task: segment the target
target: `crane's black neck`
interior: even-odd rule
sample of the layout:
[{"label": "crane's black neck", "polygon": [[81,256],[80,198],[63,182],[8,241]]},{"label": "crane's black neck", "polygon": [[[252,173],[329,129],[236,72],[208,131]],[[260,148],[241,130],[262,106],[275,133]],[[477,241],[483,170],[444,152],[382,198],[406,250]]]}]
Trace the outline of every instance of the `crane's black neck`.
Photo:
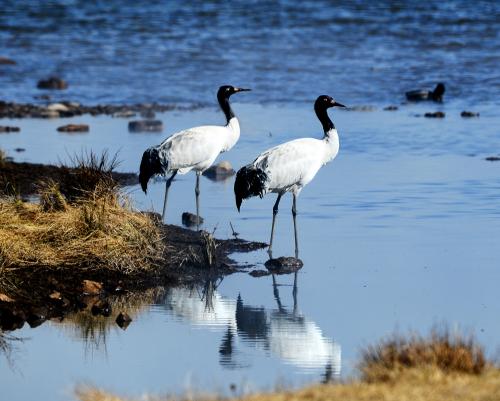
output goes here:
[{"label": "crane's black neck", "polygon": [[229,124],[229,122],[235,115],[231,108],[229,101],[229,97],[226,95],[222,94],[218,94],[218,101],[221,108],[225,115],[227,124]]},{"label": "crane's black neck", "polygon": [[333,123],[329,117],[327,112],[327,108],[321,105],[315,104],[314,108],[317,116],[323,127],[323,128],[325,135],[331,130],[336,128],[335,127]]}]

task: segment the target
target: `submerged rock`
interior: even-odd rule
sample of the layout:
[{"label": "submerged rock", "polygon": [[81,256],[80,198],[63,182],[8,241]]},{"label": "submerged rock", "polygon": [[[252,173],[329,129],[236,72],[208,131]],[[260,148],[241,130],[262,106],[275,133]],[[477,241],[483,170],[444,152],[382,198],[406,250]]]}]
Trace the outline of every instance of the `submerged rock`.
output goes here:
[{"label": "submerged rock", "polygon": [[120,312],[115,321],[118,326],[124,330],[127,328],[132,321],[131,317],[125,312]]},{"label": "submerged rock", "polygon": [[389,111],[393,111],[398,110],[398,106],[391,105],[386,107],[382,110]]},{"label": "submerged rock", "polygon": [[200,216],[199,215],[199,220],[197,215],[188,212],[184,212],[182,215],[182,224],[188,227],[190,227],[203,224],[204,219]]},{"label": "submerged rock", "polygon": [[137,120],[133,121],[129,121],[128,128],[130,132],[161,132],[163,129],[163,125],[162,121],[158,120]]},{"label": "submerged rock", "polygon": [[20,132],[20,128],[15,126],[0,126],[0,133],[7,133],[16,132]]},{"label": "submerged rock", "polygon": [[485,160],[488,161],[500,161],[500,156],[488,156],[490,157],[486,157]]},{"label": "submerged rock", "polygon": [[462,111],[461,113],[461,117],[467,118],[478,117],[479,117],[480,114],[478,112],[466,111]]},{"label": "submerged rock", "polygon": [[89,130],[89,126],[85,124],[69,124],[57,128],[57,131],[62,132],[70,133],[79,132],[88,132]]},{"label": "submerged rock", "polygon": [[38,81],[37,86],[38,90],[39,89],[62,90],[67,88],[68,86],[67,82],[60,78],[53,76],[54,77],[50,77],[47,79]]},{"label": "submerged rock", "polygon": [[429,101],[442,102],[445,91],[445,87],[443,83],[438,83],[433,91],[425,90],[420,90],[422,89],[417,90],[409,91],[405,93],[407,100],[412,101]]},{"label": "submerged rock", "polygon": [[146,119],[154,119],[156,115],[154,111],[151,109],[146,109],[141,111],[140,116]]},{"label": "submerged rock", "polygon": [[281,257],[277,258],[270,259],[265,262],[265,266],[271,273],[276,274],[287,274],[295,272],[299,270],[303,267],[303,263],[300,259],[293,257]]},{"label": "submerged rock", "polygon": [[428,112],[424,114],[424,117],[429,118],[443,118],[445,117],[445,113],[440,111],[436,111],[438,112]]},{"label": "submerged rock", "polygon": [[124,111],[119,111],[112,114],[112,117],[117,118],[129,118],[137,116],[135,115],[137,114],[133,111],[129,110],[122,110]]},{"label": "submerged rock", "polygon": [[252,277],[256,277],[256,278],[270,275],[271,274],[269,271],[265,270],[254,270],[248,273],[248,274],[252,276]]},{"label": "submerged rock", "polygon": [[225,180],[227,178],[234,175],[235,171],[229,161],[221,161],[219,164],[213,165],[209,168],[203,172],[203,175],[212,180],[217,181]]},{"label": "submerged rock", "polygon": [[18,63],[12,59],[6,57],[0,56],[0,65],[15,65]]}]

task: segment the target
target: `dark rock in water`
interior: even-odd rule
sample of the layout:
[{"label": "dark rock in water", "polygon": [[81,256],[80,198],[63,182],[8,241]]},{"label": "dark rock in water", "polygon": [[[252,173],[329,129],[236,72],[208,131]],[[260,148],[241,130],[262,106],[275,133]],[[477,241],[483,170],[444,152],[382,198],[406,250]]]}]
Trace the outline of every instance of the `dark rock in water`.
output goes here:
[{"label": "dark rock in water", "polygon": [[214,181],[219,181],[224,180],[229,177],[235,175],[235,171],[231,166],[230,162],[226,161],[221,162],[212,166],[203,172],[203,175],[210,179]]},{"label": "dark rock in water", "polygon": [[129,121],[128,128],[130,132],[161,132],[163,129],[163,125],[162,121],[158,120],[138,120],[134,121]]},{"label": "dark rock in water", "polygon": [[19,148],[15,148],[14,151],[20,153],[20,152],[24,152],[27,150],[24,148],[17,147]]},{"label": "dark rock in water", "polygon": [[91,310],[92,315],[97,316],[97,315],[101,315],[107,317],[111,316],[112,310],[111,305],[106,301],[102,301],[100,300],[98,301],[92,305]]},{"label": "dark rock in water", "polygon": [[462,111],[461,113],[461,117],[467,118],[478,117],[479,117],[480,114],[478,112],[466,111]]},{"label": "dark rock in water", "polygon": [[13,65],[17,64],[16,61],[13,60],[9,58],[0,56],[0,65]]},{"label": "dark rock in water", "polygon": [[500,156],[488,156],[490,157],[486,157],[485,160],[490,161],[500,161]]},{"label": "dark rock in water", "polygon": [[297,271],[303,267],[303,263],[300,259],[293,257],[281,257],[277,258],[270,259],[265,262],[265,266],[271,273],[276,274],[287,274],[292,273]]},{"label": "dark rock in water", "polygon": [[20,128],[19,127],[11,126],[0,126],[0,133],[6,133],[15,132],[19,132],[20,130]]},{"label": "dark rock in water", "polygon": [[386,107],[382,110],[389,111],[393,111],[398,110],[398,106],[391,105]]},{"label": "dark rock in water", "polygon": [[62,90],[67,88],[68,86],[67,82],[57,77],[50,77],[47,79],[38,81],[37,86],[38,90],[39,89]]},{"label": "dark rock in water", "polygon": [[436,111],[438,112],[428,112],[424,114],[424,117],[429,118],[443,118],[445,117],[445,113],[440,111]]},{"label": "dark rock in water", "polygon": [[119,111],[112,114],[112,117],[117,118],[129,118],[137,116],[135,115],[137,114],[133,111],[129,110],[125,110],[123,111]]},{"label": "dark rock in water", "polygon": [[260,277],[267,276],[271,274],[269,271],[263,270],[254,270],[248,273],[248,274],[252,276],[253,277]]},{"label": "dark rock in water", "polygon": [[89,126],[85,124],[69,124],[57,128],[57,131],[62,132],[70,133],[81,132],[89,132]]},{"label": "dark rock in water", "polygon": [[429,101],[442,102],[445,91],[445,87],[443,83],[438,83],[433,91],[423,90],[417,90],[409,91],[405,93],[407,100],[412,101]]},{"label": "dark rock in water", "polygon": [[30,313],[27,318],[26,320],[30,327],[31,328],[35,328],[39,326],[44,323],[47,319],[47,314],[46,312],[44,313]]},{"label": "dark rock in water", "polygon": [[146,109],[142,111],[141,110],[140,116],[146,119],[154,119],[156,115],[154,111],[151,109]]},{"label": "dark rock in water", "polygon": [[131,317],[125,312],[120,312],[115,321],[116,321],[117,325],[124,330],[127,328],[132,321]]},{"label": "dark rock in water", "polygon": [[204,219],[200,216],[198,222],[198,217],[194,214],[188,212],[184,212],[182,215],[182,224],[188,227],[197,226],[195,225],[200,225],[203,223]]}]

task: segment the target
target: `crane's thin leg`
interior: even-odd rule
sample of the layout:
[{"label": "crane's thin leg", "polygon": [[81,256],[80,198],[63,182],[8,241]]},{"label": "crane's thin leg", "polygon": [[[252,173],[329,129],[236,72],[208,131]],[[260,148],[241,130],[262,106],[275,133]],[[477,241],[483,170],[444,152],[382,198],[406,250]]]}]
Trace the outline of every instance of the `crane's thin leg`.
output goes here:
[{"label": "crane's thin leg", "polygon": [[296,206],[296,196],[297,195],[293,194],[293,199],[292,212],[294,227],[295,247],[295,257],[298,258],[299,251],[298,246],[298,239],[297,230],[296,217],[297,213]]},{"label": "crane's thin leg", "polygon": [[272,259],[272,246],[274,234],[275,223],[275,219],[278,212],[278,206],[282,195],[280,192],[273,207],[273,212],[272,225],[270,243],[268,251],[268,253],[271,259]]},{"label": "crane's thin leg", "polygon": [[200,173],[198,172],[196,172],[196,185],[195,189],[196,201],[196,205],[197,225],[197,230],[199,230],[200,221],[199,210],[199,199],[200,191],[199,187]]},{"label": "crane's thin leg", "polygon": [[167,200],[168,196],[168,192],[171,184],[173,180],[177,173],[175,170],[169,179],[167,179],[166,184],[165,192],[163,209],[162,216],[162,221],[164,221],[166,212]]}]

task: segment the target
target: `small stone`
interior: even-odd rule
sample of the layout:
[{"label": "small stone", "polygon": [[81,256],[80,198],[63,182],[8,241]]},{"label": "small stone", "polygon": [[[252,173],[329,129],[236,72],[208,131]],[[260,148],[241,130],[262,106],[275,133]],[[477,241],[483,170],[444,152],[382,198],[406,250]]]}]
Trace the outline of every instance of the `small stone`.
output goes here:
[{"label": "small stone", "polygon": [[10,298],[8,295],[1,293],[0,294],[0,301],[3,302],[10,303],[14,302],[14,299]]},{"label": "small stone", "polygon": [[137,116],[135,115],[137,114],[133,111],[129,110],[125,110],[123,111],[118,111],[112,114],[112,117],[117,118],[129,118]]},{"label": "small stone", "polygon": [[161,132],[163,129],[163,125],[162,121],[158,120],[137,120],[133,121],[129,121],[128,128],[130,132]]},{"label": "small stone", "polygon": [[223,180],[235,174],[235,171],[229,161],[221,161],[221,162],[208,168],[208,169],[203,172],[203,175],[212,180],[217,181]]},{"label": "small stone", "polygon": [[88,132],[89,130],[89,126],[85,124],[69,124],[57,128],[57,131],[62,132],[70,133],[81,132]]},{"label": "small stone", "polygon": [[150,109],[146,109],[142,111],[141,110],[140,116],[146,119],[154,119],[156,115],[154,111]]},{"label": "small stone", "polygon": [[24,148],[17,147],[19,148],[15,148],[14,151],[19,153],[24,152],[27,150]]},{"label": "small stone", "polygon": [[276,274],[288,274],[297,271],[303,267],[303,263],[300,259],[293,257],[278,257],[280,258],[270,259],[265,262],[265,266],[271,273]]},{"label": "small stone", "polygon": [[248,274],[252,276],[253,277],[258,277],[267,276],[271,274],[269,271],[263,270],[254,270],[248,273]]},{"label": "small stone", "polygon": [[62,297],[60,292],[56,291],[52,292],[49,296],[49,298],[53,299],[54,300],[62,300]]},{"label": "small stone", "polygon": [[68,86],[67,82],[57,77],[50,77],[47,79],[38,81],[37,86],[38,90],[39,89],[62,90],[67,88]]},{"label": "small stone", "polygon": [[66,105],[59,103],[54,103],[47,106],[47,110],[56,111],[61,112],[61,111],[65,112],[69,110],[69,109]]},{"label": "small stone", "polygon": [[398,106],[391,105],[386,107],[382,110],[389,111],[393,111],[398,110]]},{"label": "small stone", "polygon": [[461,117],[468,118],[479,117],[480,114],[478,112],[466,111],[462,111],[461,113]]},{"label": "small stone", "polygon": [[97,315],[101,315],[107,317],[111,316],[112,310],[111,306],[108,301],[103,301],[99,300],[92,305],[91,310],[92,315],[97,316]]},{"label": "small stone", "polygon": [[97,295],[101,293],[102,291],[102,283],[90,280],[83,280],[82,285],[84,294],[87,295]]},{"label": "small stone", "polygon": [[440,111],[436,111],[438,112],[428,112],[424,114],[424,117],[429,118],[443,118],[445,117],[445,113]]},{"label": "small stone", "polygon": [[490,157],[486,157],[485,160],[490,161],[500,161],[500,156],[488,156]]},{"label": "small stone", "polygon": [[124,330],[127,328],[132,321],[131,317],[125,312],[120,312],[115,320],[118,326]]},{"label": "small stone", "polygon": [[19,127],[11,126],[0,126],[0,133],[7,133],[16,132],[20,132],[20,128]]},{"label": "small stone", "polygon": [[182,215],[182,224],[188,227],[197,226],[195,225],[200,225],[203,223],[204,219],[200,216],[198,221],[198,216],[194,214],[188,212],[184,212]]},{"label": "small stone", "polygon": [[16,61],[13,60],[9,58],[1,56],[0,59],[0,65],[13,65],[17,64]]}]

